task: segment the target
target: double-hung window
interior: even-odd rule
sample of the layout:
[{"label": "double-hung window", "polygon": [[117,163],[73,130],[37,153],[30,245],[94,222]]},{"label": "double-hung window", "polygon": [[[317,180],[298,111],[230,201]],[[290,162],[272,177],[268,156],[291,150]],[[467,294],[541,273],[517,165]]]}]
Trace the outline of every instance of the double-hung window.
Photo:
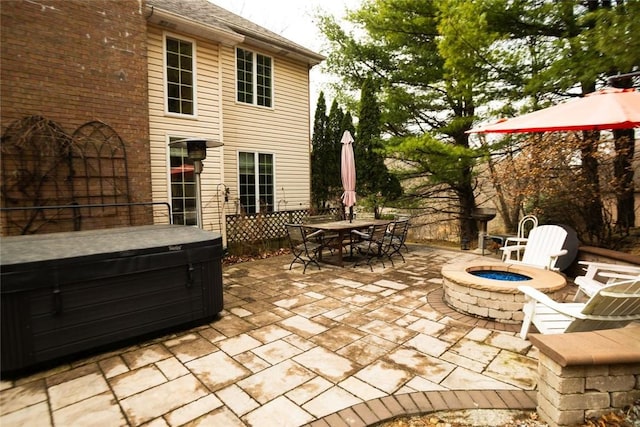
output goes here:
[{"label": "double-hung window", "polygon": [[244,103],[267,107],[272,107],[273,78],[272,59],[273,58],[240,48],[236,48],[237,82],[237,101]]},{"label": "double-hung window", "polygon": [[250,214],[254,214],[260,212],[274,212],[274,163],[273,154],[246,152],[239,152],[239,193],[241,206],[245,213]]},{"label": "double-hung window", "polygon": [[165,37],[166,91],[166,109],[168,113],[172,113],[184,115],[195,115],[195,89],[194,66],[194,43],[184,40],[168,36]]},{"label": "double-hung window", "polygon": [[[194,172],[194,161],[188,158],[186,148],[174,147],[170,147],[170,195],[172,216],[173,224],[186,225],[197,225],[197,210],[196,188]],[[170,138],[171,142],[181,138]]]}]

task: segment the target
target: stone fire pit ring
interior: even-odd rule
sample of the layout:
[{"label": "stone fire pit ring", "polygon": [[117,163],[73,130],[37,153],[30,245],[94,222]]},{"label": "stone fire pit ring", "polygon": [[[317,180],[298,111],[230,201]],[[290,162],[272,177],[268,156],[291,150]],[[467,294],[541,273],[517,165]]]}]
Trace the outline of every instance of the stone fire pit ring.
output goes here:
[{"label": "stone fire pit ring", "polygon": [[[445,302],[455,310],[470,315],[504,323],[521,323],[524,316],[522,310],[524,302],[524,295],[516,287],[521,286],[530,286],[546,294],[554,300],[567,283],[566,279],[561,273],[530,267],[504,263],[497,261],[478,260],[474,262],[445,264],[441,269]],[[483,270],[510,272],[528,276],[530,280],[514,281],[507,281],[483,278],[470,273]]]}]

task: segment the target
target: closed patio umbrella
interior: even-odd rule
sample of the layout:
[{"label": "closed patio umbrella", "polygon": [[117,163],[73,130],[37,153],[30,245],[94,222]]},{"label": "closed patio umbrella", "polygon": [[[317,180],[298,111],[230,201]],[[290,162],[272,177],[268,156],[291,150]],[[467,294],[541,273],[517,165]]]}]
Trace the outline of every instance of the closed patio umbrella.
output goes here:
[{"label": "closed patio umbrella", "polygon": [[586,95],[580,98],[516,117],[507,119],[502,119],[495,123],[471,129],[466,133],[515,133],[538,132],[567,131],[588,131],[622,129],[640,127],[640,92],[630,89],[607,88]]},{"label": "closed patio umbrella", "polygon": [[341,153],[341,177],[344,191],[341,198],[344,205],[349,208],[349,220],[352,221],[353,217],[353,207],[356,202],[356,193],[355,189],[356,183],[356,170],[353,146],[354,139],[349,131],[345,130],[341,139],[342,146]]}]

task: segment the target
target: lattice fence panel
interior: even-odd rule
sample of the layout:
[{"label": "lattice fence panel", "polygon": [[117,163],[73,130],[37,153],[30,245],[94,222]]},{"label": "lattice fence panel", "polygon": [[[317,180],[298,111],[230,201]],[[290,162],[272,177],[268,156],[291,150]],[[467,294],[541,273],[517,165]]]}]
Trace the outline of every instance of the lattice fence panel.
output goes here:
[{"label": "lattice fence panel", "polygon": [[[281,239],[286,236],[285,224],[290,223],[302,223],[304,219],[310,214],[308,209],[302,210],[293,210],[251,215],[226,215],[226,222],[227,240],[229,243],[252,242]],[[339,209],[330,209],[322,213],[331,214],[335,214]]]}]

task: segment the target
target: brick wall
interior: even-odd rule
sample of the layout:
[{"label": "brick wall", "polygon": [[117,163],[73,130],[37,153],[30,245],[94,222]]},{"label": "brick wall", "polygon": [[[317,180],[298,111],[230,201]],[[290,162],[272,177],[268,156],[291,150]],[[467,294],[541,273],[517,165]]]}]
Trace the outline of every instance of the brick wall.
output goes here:
[{"label": "brick wall", "polygon": [[541,354],[539,359],[538,376],[538,413],[543,421],[547,422],[551,426],[563,426],[582,425],[587,418],[597,417],[615,410],[621,410],[640,398],[640,363],[609,364],[603,365],[579,365],[563,367],[548,356]]},{"label": "brick wall", "polygon": [[[69,134],[84,123],[95,120],[102,121],[114,129],[126,144],[129,185],[133,202],[151,201],[147,82],[146,20],[143,0],[49,0],[25,1],[3,0],[0,5],[0,50],[1,54],[0,125],[3,133],[13,121],[32,115],[39,115],[56,122]],[[138,222],[149,222],[151,218],[140,218]]]}]

